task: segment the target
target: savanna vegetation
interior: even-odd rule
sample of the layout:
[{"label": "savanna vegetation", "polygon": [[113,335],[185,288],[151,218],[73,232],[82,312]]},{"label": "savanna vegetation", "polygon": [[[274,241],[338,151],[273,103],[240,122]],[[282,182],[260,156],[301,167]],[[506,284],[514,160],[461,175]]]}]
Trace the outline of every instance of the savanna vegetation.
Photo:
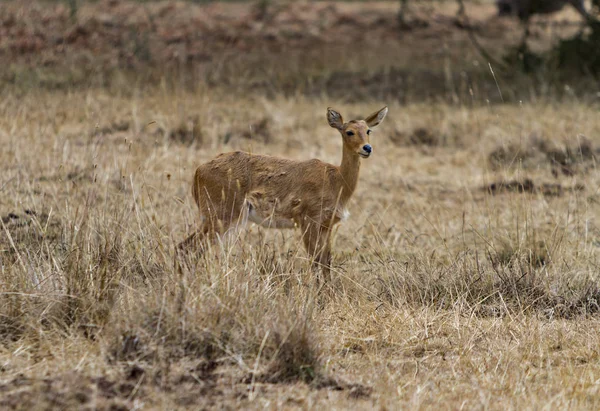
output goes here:
[{"label": "savanna vegetation", "polygon": [[[465,1],[467,21],[454,1],[413,2],[399,22],[399,2],[171,2],[107,1],[0,1],[0,283],[0,407],[4,409],[403,409],[529,409],[552,408],[595,409],[600,407],[600,174],[596,165],[600,152],[600,89],[596,73],[544,64],[527,73],[505,58],[523,37],[518,19],[497,17],[493,2]],[[201,221],[190,192],[194,169],[223,151],[243,150],[301,160],[315,157],[336,164],[341,159],[342,138],[326,122],[326,108],[331,105],[352,119],[367,115],[388,104],[388,117],[372,134],[373,156],[363,161],[358,188],[349,206],[351,217],[336,230],[331,280],[320,287],[297,230],[270,230],[255,226],[199,254],[189,254],[178,271],[175,248]],[[584,23],[572,8],[532,19],[528,44],[531,51],[546,53],[579,33]],[[481,56],[482,47],[502,68]]]}]

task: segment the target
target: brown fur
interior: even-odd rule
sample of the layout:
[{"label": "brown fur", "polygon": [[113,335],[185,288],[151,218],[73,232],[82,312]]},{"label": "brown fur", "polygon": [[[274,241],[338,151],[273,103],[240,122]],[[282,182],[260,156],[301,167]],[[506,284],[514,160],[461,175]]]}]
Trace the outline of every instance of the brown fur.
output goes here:
[{"label": "brown fur", "polygon": [[234,225],[247,220],[272,228],[284,228],[301,227],[303,234],[303,239],[306,249],[314,259],[314,263],[322,266],[324,271],[328,274],[331,261],[331,230],[343,217],[346,205],[356,188],[359,172],[361,155],[369,157],[363,146],[370,143],[368,131],[379,124],[387,113],[387,106],[363,120],[355,120],[344,123],[341,115],[332,109],[328,109],[328,121],[331,126],[339,130],[343,138],[343,150],[341,166],[335,166],[316,159],[305,161],[297,161],[262,155],[257,155],[239,151],[221,154],[211,161],[198,167],[195,173],[192,190],[194,199],[204,219],[199,230],[186,239],[179,247],[184,247],[192,243],[214,240],[217,234],[223,234]]}]

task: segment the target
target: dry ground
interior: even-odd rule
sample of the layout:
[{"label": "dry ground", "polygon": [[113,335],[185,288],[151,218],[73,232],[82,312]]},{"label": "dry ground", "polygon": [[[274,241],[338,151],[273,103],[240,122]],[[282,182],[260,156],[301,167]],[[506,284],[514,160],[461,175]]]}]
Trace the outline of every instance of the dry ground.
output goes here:
[{"label": "dry ground", "polygon": [[[198,75],[205,67],[196,65],[193,89],[163,74],[162,81],[130,81],[118,70],[115,83],[39,83],[3,82],[0,122],[0,409],[197,409],[214,408],[287,409],[396,409],[401,408],[530,409],[551,408],[596,409],[600,407],[600,286],[599,282],[600,216],[600,126],[596,88],[581,96],[564,86],[566,97],[557,101],[532,88],[522,92],[502,74],[490,89],[465,86],[464,97],[452,81],[456,65],[432,66],[447,87],[423,86],[436,97],[419,103],[417,85],[404,83],[404,98],[379,99],[377,75],[366,87],[358,77],[343,80],[345,93],[306,93],[299,82],[295,95],[274,87],[243,88]],[[204,256],[191,256],[182,274],[174,270],[174,248],[199,220],[189,189],[194,167],[221,152],[240,149],[298,159],[317,158],[335,163],[340,160],[341,138],[325,121],[326,106],[334,106],[349,118],[367,115],[387,103],[391,111],[372,137],[374,155],[363,163],[358,190],[350,205],[351,219],[337,229],[334,250],[334,280],[319,292],[297,231],[271,231],[255,227],[238,235],[231,246],[216,246]],[[338,82],[337,60],[322,60],[329,80]],[[493,104],[512,90],[522,103]],[[401,48],[389,53],[398,60],[406,57]],[[358,97],[347,91],[362,85],[365,91]],[[35,71],[44,67],[30,54]],[[243,55],[254,65],[256,54]]]}]

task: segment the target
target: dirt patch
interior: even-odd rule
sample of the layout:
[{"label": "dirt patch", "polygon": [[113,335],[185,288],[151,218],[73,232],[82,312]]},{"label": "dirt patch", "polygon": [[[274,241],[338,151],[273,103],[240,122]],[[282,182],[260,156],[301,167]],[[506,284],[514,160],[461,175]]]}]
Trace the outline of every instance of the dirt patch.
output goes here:
[{"label": "dirt patch", "polygon": [[[184,407],[213,406],[219,403],[246,401],[250,389],[265,395],[277,390],[277,384],[259,383],[246,379],[235,381],[236,370],[226,367],[218,367],[216,363],[199,361],[197,364],[177,362],[164,367],[157,364],[138,364],[124,365],[121,371],[117,366],[109,375],[88,375],[81,372],[71,371],[56,375],[36,378],[20,374],[0,384],[0,406],[4,409],[86,409],[91,406],[97,409],[128,410],[133,408],[138,398],[143,398],[145,405],[153,405],[153,398],[161,397],[161,401],[172,402]],[[373,388],[360,384],[349,383],[339,379],[325,378],[309,385],[312,390],[346,391],[348,399],[357,400],[370,399]]]},{"label": "dirt patch", "polygon": [[584,136],[579,136],[573,139],[557,143],[549,139],[532,134],[528,140],[521,144],[514,143],[497,147],[489,153],[488,160],[493,169],[520,167],[527,169],[533,169],[544,168],[548,170],[556,177],[560,175],[572,176],[576,174],[585,174],[594,168],[600,152],[600,148],[594,147],[591,141]]},{"label": "dirt patch", "polygon": [[95,170],[94,166],[86,167],[82,167],[76,166],[67,170],[63,169],[56,173],[52,175],[43,175],[37,178],[37,181],[41,182],[56,181],[62,182],[67,181],[75,183],[88,183],[93,181],[95,177]]},{"label": "dirt patch", "polygon": [[239,127],[233,128],[223,136],[223,142],[226,144],[239,138],[261,142],[265,144],[271,143],[274,138],[274,134],[272,130],[272,120],[268,117],[263,117],[263,118],[254,122],[243,128]]},{"label": "dirt patch", "polygon": [[20,218],[19,215],[16,214],[11,212],[1,218],[2,222],[6,224],[10,224],[14,221],[18,220]]},{"label": "dirt patch", "polygon": [[584,190],[585,186],[581,184],[577,184],[571,187],[565,187],[558,183],[545,183],[537,184],[529,178],[518,180],[502,180],[490,183],[490,184],[484,187],[484,190],[493,195],[509,192],[524,193],[540,193],[546,196],[561,196],[569,192]]},{"label": "dirt patch", "polygon": [[[204,140],[204,136],[198,115],[187,119],[168,132],[168,139],[173,142],[189,146],[193,144],[201,145]],[[163,132],[160,129],[158,133]]]},{"label": "dirt patch", "polygon": [[62,234],[62,226],[56,218],[52,218],[47,212],[38,213],[33,210],[27,209],[21,212],[10,212],[1,217],[5,230],[2,230],[0,234],[0,252],[3,252],[3,257],[8,257],[10,262],[17,258],[17,254],[38,247],[43,241],[47,244],[55,244]]},{"label": "dirt patch", "polygon": [[133,386],[120,384],[104,377],[92,378],[76,372],[71,372],[59,376],[35,379],[19,375],[0,385],[0,407],[7,409],[80,409],[86,405],[95,404],[99,409],[126,410],[132,407],[131,397]]},{"label": "dirt patch", "polygon": [[531,179],[525,179],[520,181],[516,180],[493,182],[487,186],[487,190],[492,194],[497,194],[501,192],[519,192],[521,193],[526,192],[531,193],[535,192],[535,185]]},{"label": "dirt patch", "polygon": [[561,147],[544,147],[547,161],[551,164],[553,173],[555,176],[560,173],[564,175],[571,176],[578,173],[585,173],[591,169],[595,165],[600,149],[593,147],[591,141],[583,137],[578,143],[566,144]]},{"label": "dirt patch", "polygon": [[103,126],[94,128],[92,135],[96,136],[101,135],[109,135],[114,134],[120,132],[125,132],[130,129],[131,125],[128,121],[123,120],[121,121],[116,121],[108,125]]},{"label": "dirt patch", "polygon": [[432,147],[441,146],[446,146],[450,144],[450,138],[444,133],[424,127],[417,127],[409,132],[398,130],[394,130],[389,137],[394,144],[400,146],[428,146]]},{"label": "dirt patch", "polygon": [[362,399],[371,397],[372,391],[372,387],[367,386],[360,384],[353,383],[349,383],[340,379],[330,378],[324,378],[317,382],[316,387],[319,389],[328,389],[338,391],[348,391],[348,398],[358,399]]}]

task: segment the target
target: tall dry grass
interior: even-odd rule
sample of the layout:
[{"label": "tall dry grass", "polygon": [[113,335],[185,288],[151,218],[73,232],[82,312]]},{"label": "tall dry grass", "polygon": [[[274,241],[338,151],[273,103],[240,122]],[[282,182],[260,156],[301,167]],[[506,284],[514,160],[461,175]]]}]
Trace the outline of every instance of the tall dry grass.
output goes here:
[{"label": "tall dry grass", "polygon": [[[595,107],[577,103],[471,107],[442,104],[390,105],[390,116],[373,137],[374,157],[364,162],[358,190],[350,207],[353,218],[336,231],[333,281],[319,291],[297,232],[252,228],[235,236],[231,244],[216,244],[204,255],[191,255],[181,273],[174,269],[174,247],[193,227],[198,219],[188,191],[195,166],[222,151],[240,149],[301,159],[316,157],[338,163],[342,144],[325,122],[325,106],[334,105],[350,117],[371,113],[374,103],[348,104],[323,98],[231,96],[206,87],[195,94],[152,87],[119,97],[100,90],[7,94],[0,104],[1,164],[0,311],[3,406],[75,408],[96,403],[99,407],[162,408],[228,405],[232,407],[375,407],[521,408],[597,406],[598,352],[598,175],[596,161],[600,144]],[[570,159],[568,174],[555,166],[560,152]],[[590,155],[575,154],[585,135]]]}]

